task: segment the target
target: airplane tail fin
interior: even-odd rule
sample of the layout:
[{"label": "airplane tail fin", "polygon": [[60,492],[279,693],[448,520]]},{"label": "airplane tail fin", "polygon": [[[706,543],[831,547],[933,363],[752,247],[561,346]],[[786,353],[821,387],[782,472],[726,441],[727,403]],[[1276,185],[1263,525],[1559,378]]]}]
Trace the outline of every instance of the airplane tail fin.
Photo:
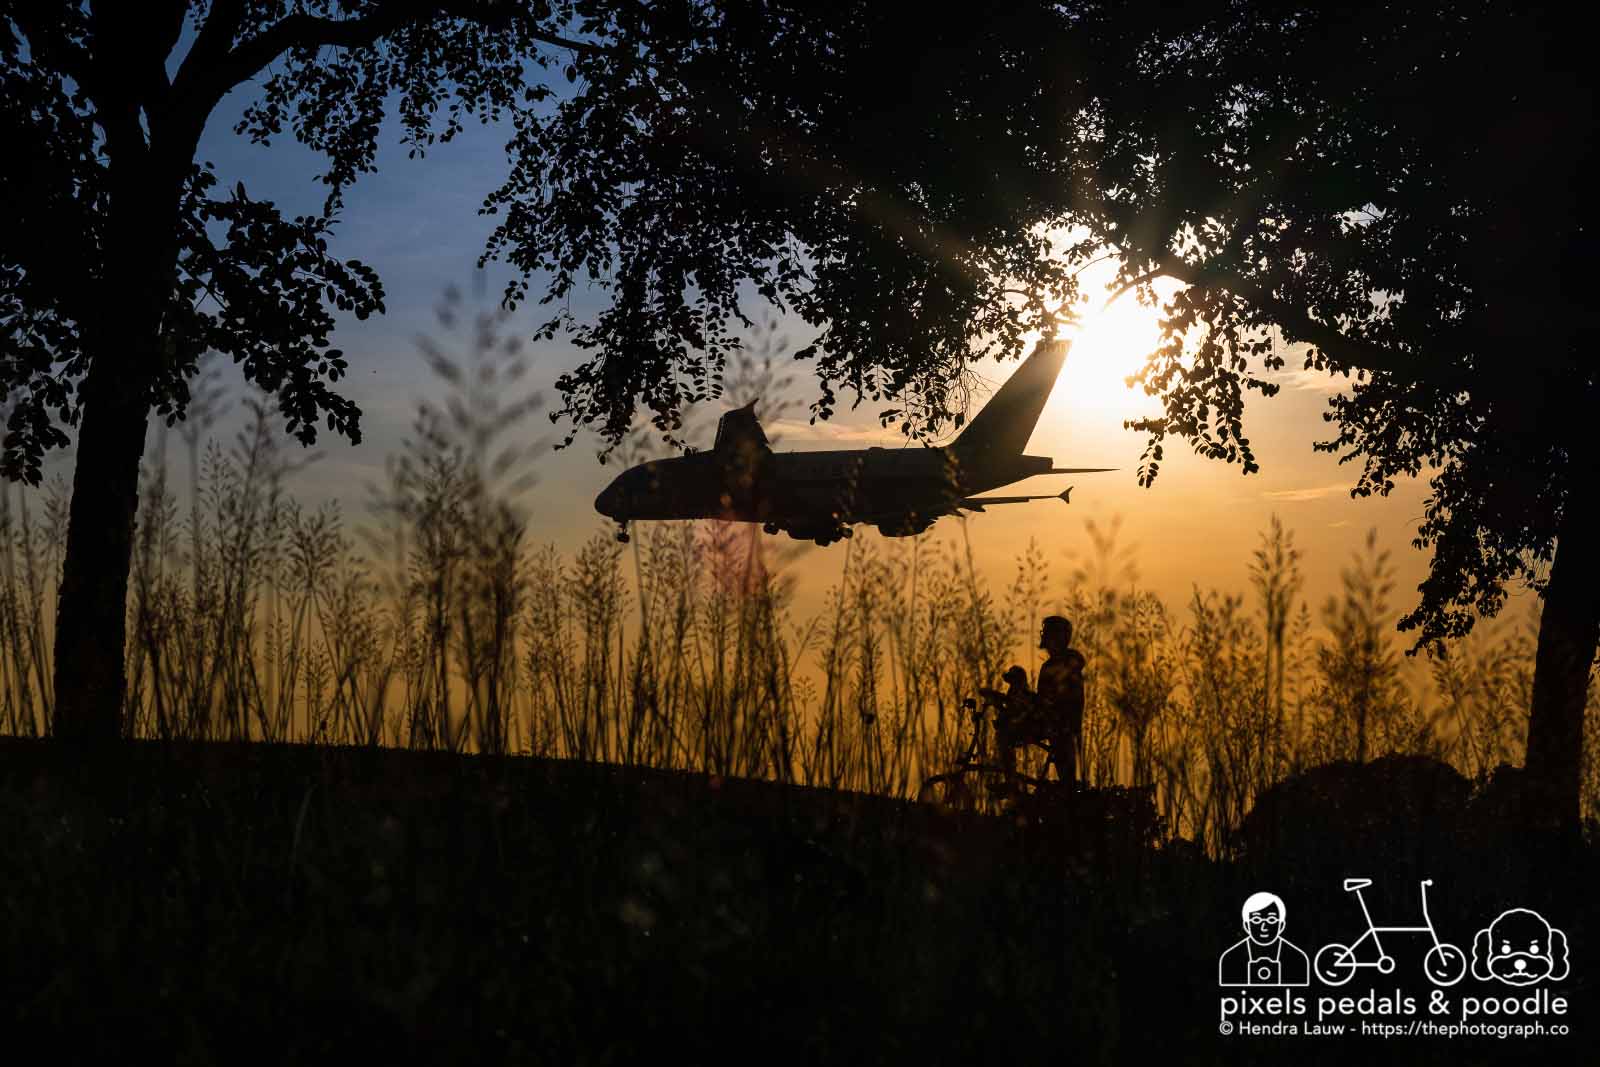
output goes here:
[{"label": "airplane tail fin", "polygon": [[967,425],[951,447],[959,458],[970,461],[986,456],[1012,456],[1021,454],[1033,432],[1065,359],[1071,341],[1058,339],[1040,341],[1030,355]]},{"label": "airplane tail fin", "polygon": [[714,451],[728,453],[749,450],[760,453],[770,451],[769,442],[754,413],[755,400],[742,407],[728,412],[720,419],[714,444]]}]

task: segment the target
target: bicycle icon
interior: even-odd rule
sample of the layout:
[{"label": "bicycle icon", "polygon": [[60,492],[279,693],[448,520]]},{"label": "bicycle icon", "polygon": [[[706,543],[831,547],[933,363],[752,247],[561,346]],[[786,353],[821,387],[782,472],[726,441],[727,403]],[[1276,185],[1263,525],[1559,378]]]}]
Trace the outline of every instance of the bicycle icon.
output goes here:
[{"label": "bicycle icon", "polygon": [[[1420,891],[1424,926],[1375,926],[1361,891],[1373,883],[1369,878],[1346,878],[1343,884],[1345,891],[1355,893],[1367,923],[1367,931],[1349,946],[1333,942],[1319,950],[1314,961],[1313,969],[1322,982],[1331,986],[1343,985],[1353,978],[1358,968],[1372,967],[1382,974],[1390,974],[1396,967],[1396,959],[1385,951],[1379,938],[1379,934],[1427,932],[1434,943],[1423,959],[1424,974],[1438,987],[1452,986],[1465,975],[1468,963],[1465,953],[1457,946],[1440,940],[1428,912],[1427,891],[1433,879],[1422,879]],[[1358,951],[1369,941],[1378,954],[1376,959],[1360,959]]]}]

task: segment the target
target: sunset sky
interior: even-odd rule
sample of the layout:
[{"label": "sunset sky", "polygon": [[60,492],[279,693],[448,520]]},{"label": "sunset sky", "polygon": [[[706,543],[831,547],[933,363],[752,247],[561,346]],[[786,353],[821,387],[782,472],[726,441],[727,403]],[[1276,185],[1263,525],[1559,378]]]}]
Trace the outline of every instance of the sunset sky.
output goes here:
[{"label": "sunset sky", "polygon": [[[1049,501],[999,508],[966,520],[981,564],[1003,582],[1029,539],[1038,540],[1058,582],[1088,553],[1087,519],[1105,526],[1120,518],[1122,546],[1134,548],[1140,584],[1180,608],[1195,584],[1244,593],[1250,555],[1273,513],[1281,516],[1304,553],[1305,595],[1314,610],[1339,587],[1339,572],[1374,526],[1399,570],[1392,606],[1409,610],[1427,558],[1408,545],[1421,515],[1425,484],[1402,483],[1388,499],[1349,499],[1358,470],[1310,447],[1330,429],[1320,417],[1331,387],[1329,379],[1289,373],[1278,398],[1251,397],[1245,427],[1263,468],[1258,474],[1195,457],[1180,443],[1169,443],[1160,478],[1151,490],[1135,484],[1142,436],[1121,429],[1123,419],[1153,409],[1155,401],[1121,384],[1154,340],[1154,313],[1129,294],[1081,328],[1028,450],[1067,466],[1120,467],[1115,473],[1037,478],[1014,486],[1016,492],[1052,492],[1074,484],[1071,505]],[[362,517],[366,484],[381,479],[385,456],[397,451],[421,397],[439,394],[417,351],[416,337],[425,332],[448,344],[432,314],[444,288],[452,283],[470,294],[475,260],[493,223],[476,208],[506,172],[501,131],[474,125],[423,160],[406,160],[393,127],[387,130],[376,173],[364,176],[348,194],[333,250],[377,267],[387,291],[387,314],[365,322],[344,321],[334,340],[348,355],[351,373],[340,389],[363,409],[364,442],[357,447],[325,436],[326,458],[297,478],[295,496],[309,504],[337,497],[352,520]],[[214,162],[225,189],[242,180],[252,198],[275,200],[288,215],[316,210],[324,188],[313,181],[318,159],[286,137],[269,148],[254,146],[231,130],[245,100],[236,91],[212,118],[198,156]],[[566,451],[546,455],[538,470],[529,540],[570,549],[611,526],[592,509],[594,496],[619,468],[596,463],[596,438],[585,435]],[[805,425],[805,405],[816,395],[809,365],[801,364],[794,417],[773,428],[781,449],[905,444],[894,430],[880,431],[872,402],[816,427]],[[815,606],[827,585],[837,580],[846,549],[842,544],[802,551],[795,562],[802,611]],[[530,349],[535,385],[547,385],[580,360],[576,350],[557,342]],[[811,339],[804,324],[779,322],[795,348]],[[598,308],[600,293],[579,293],[572,308],[581,315]],[[481,307],[489,307],[506,273],[491,269]],[[1084,276],[1097,308],[1103,300],[1106,274]],[[959,536],[959,519],[943,518],[931,535]],[[1015,364],[979,367],[997,385]],[[556,432],[541,414],[528,427],[528,436]],[[526,332],[536,315],[522,311],[509,328]],[[1523,615],[1525,594],[1513,600],[1507,615]],[[50,466],[66,475],[71,468],[59,455]],[[880,535],[859,527],[857,543]]]}]

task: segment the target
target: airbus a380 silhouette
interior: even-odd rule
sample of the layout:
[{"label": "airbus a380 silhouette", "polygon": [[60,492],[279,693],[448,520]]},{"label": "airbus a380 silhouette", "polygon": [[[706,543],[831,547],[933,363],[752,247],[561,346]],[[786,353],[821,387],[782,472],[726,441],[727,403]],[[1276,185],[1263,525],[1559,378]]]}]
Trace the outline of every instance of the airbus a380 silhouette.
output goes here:
[{"label": "airbus a380 silhouette", "polygon": [[767,533],[783,532],[824,545],[851,535],[853,523],[874,524],[886,536],[908,536],[924,531],[940,516],[1039,499],[1069,500],[1071,487],[1056,495],[973,496],[1035,475],[1101,472],[1116,468],[1055,468],[1051,458],[1023,454],[1070,346],[1067,340],[1044,340],[948,447],[773,452],[750,404],[723,415],[711,451],[641,463],[620,474],[595,500],[596,510],[619,523],[618,541],[628,540],[627,525],[634,520],[718,519],[762,524]]}]

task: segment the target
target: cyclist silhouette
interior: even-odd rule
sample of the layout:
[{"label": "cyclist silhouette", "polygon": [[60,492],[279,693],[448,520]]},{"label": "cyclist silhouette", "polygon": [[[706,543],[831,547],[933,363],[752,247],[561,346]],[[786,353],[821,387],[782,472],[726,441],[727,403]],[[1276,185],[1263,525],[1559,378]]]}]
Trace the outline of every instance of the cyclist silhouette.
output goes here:
[{"label": "cyclist silhouette", "polygon": [[996,726],[997,753],[1008,777],[1013,773],[1015,749],[1030,744],[1046,744],[1059,781],[1068,784],[1075,782],[1076,753],[1081,736],[1084,699],[1083,673],[1087,662],[1081,653],[1070,647],[1072,625],[1064,616],[1048,616],[1042,622],[1039,647],[1050,654],[1040,669],[1037,693],[1028,693],[1025,671],[1014,665],[1004,677],[1009,689],[1000,703]]},{"label": "cyclist silhouette", "polygon": [[1051,761],[1061,782],[1071,784],[1076,780],[1076,757],[1082,734],[1085,658],[1078,650],[1071,648],[1072,624],[1063,616],[1052,615],[1045,618],[1041,625],[1040,647],[1050,654],[1040,669],[1036,702],[1038,714],[1049,726],[1051,733]]}]

